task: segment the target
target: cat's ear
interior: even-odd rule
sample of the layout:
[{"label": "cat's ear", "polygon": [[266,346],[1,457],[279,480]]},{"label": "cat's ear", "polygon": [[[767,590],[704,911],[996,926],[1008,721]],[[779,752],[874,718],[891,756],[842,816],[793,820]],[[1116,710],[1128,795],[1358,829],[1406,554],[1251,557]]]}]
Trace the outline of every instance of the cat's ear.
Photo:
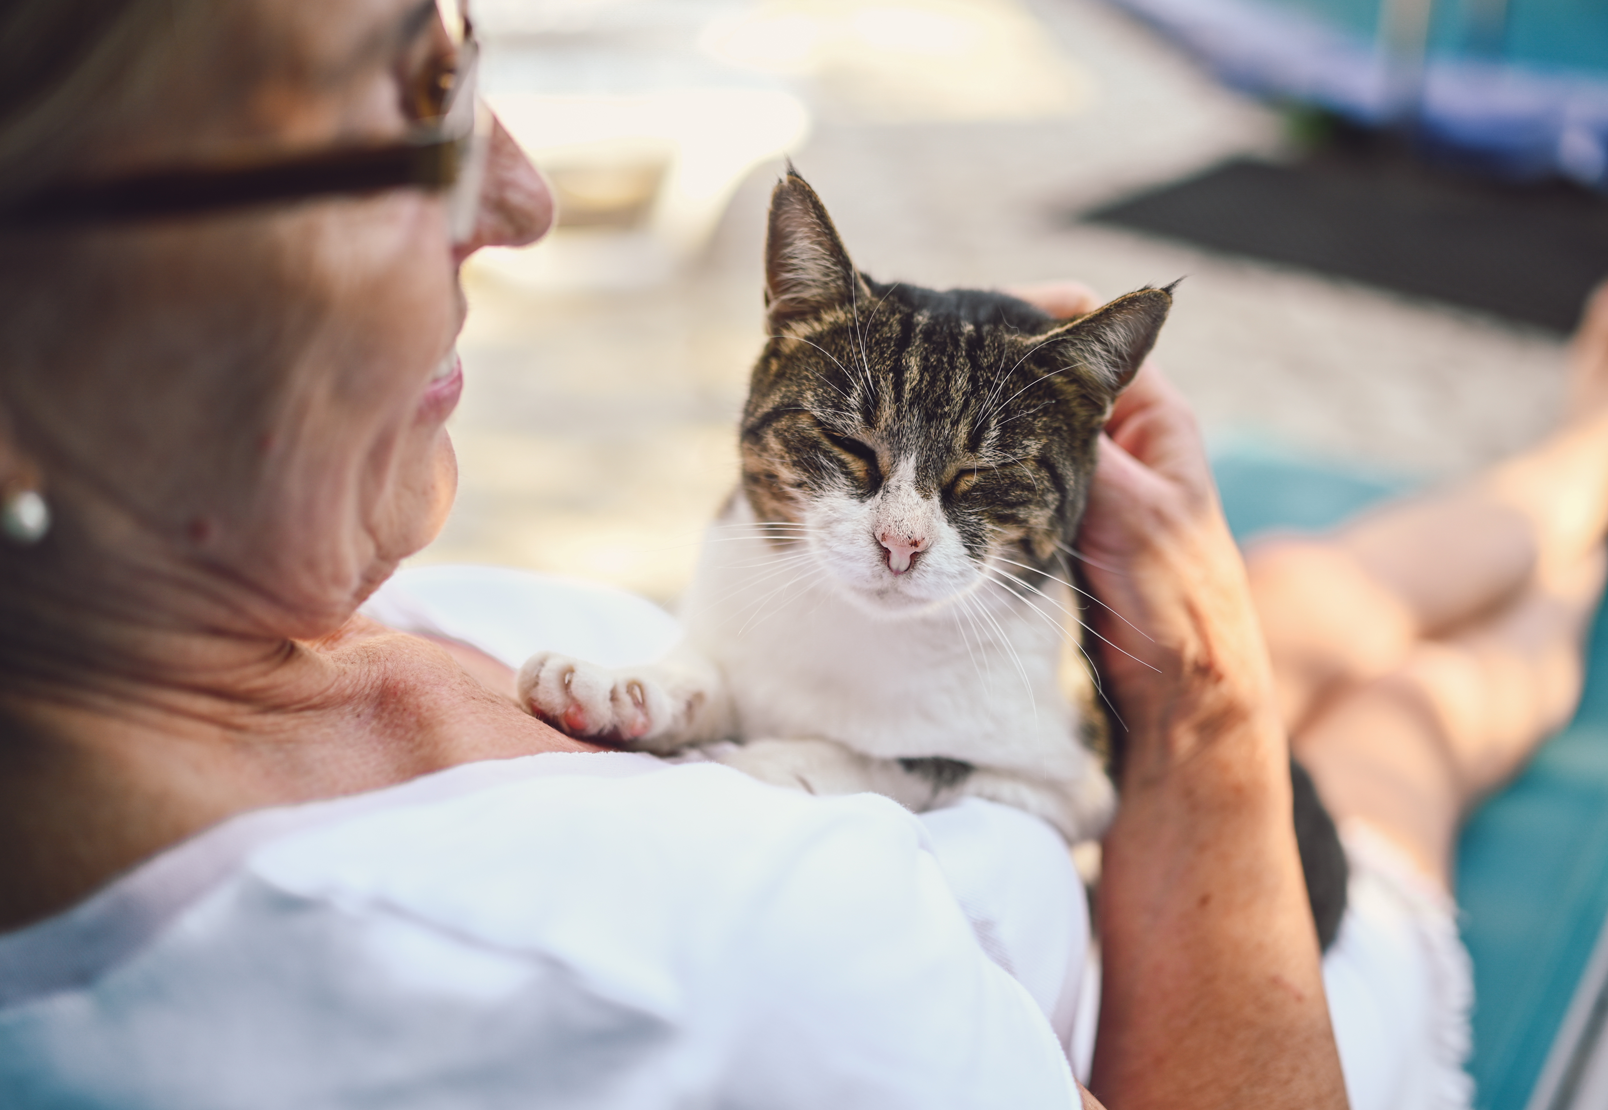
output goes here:
[{"label": "cat's ear", "polygon": [[1069,358],[1082,368],[1113,397],[1129,384],[1154,345],[1171,306],[1174,284],[1161,288],[1145,288],[1113,300],[1092,313],[1048,333],[1031,338],[1036,346],[1053,351],[1059,359]]},{"label": "cat's ear", "polygon": [[816,193],[788,164],[787,172],[772,193],[767,233],[765,302],[770,325],[775,332],[789,323],[814,316],[831,308],[850,304],[860,290],[858,277],[827,212]]}]

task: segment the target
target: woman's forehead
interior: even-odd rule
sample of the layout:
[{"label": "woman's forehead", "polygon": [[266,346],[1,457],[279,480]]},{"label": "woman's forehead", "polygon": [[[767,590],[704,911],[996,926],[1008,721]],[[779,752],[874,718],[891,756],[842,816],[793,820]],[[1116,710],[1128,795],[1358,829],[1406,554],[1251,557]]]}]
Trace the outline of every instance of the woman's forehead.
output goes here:
[{"label": "woman's forehead", "polygon": [[272,0],[258,0],[255,17],[264,33],[260,40],[270,49],[289,53],[280,59],[320,84],[355,75],[377,63],[387,64],[400,52],[429,32],[445,18],[457,19],[461,3],[450,0],[342,0],[333,4],[326,0],[295,0],[291,4]]},{"label": "woman's forehead", "polygon": [[388,130],[402,123],[393,84],[400,62],[418,52],[431,35],[442,35],[437,0],[255,0],[238,5],[218,25],[211,45],[195,44],[207,54],[186,77],[179,74],[161,117],[159,145],[179,144],[188,150],[216,154],[238,148],[253,150],[266,143],[314,146],[335,141],[343,134]]}]

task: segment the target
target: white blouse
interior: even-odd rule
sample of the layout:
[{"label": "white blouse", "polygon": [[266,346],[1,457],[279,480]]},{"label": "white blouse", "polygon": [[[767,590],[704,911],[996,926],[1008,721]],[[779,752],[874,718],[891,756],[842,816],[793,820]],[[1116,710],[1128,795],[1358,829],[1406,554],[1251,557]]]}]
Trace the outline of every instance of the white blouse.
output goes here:
[{"label": "white blouse", "polygon": [[464,766],[368,795],[244,814],[159,856],[65,915],[0,939],[0,1102],[9,1107],[116,1107],[123,1110],[241,1107],[778,1107],[820,1108],[1073,1107],[1079,1105],[1067,1060],[1087,942],[1086,903],[1061,841],[1042,821],[979,800],[920,819],[874,795],[824,799],[769,787],[711,763],[677,766],[631,754],[549,754]]}]

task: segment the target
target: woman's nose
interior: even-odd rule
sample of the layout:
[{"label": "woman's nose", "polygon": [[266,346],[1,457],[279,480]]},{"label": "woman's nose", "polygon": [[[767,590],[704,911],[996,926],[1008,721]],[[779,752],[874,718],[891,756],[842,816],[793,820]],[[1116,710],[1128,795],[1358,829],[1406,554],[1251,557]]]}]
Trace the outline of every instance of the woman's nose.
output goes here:
[{"label": "woman's nose", "polygon": [[485,173],[475,224],[468,238],[455,246],[456,261],[460,263],[476,250],[486,246],[522,246],[538,240],[549,230],[554,218],[554,202],[550,186],[499,120],[494,119],[487,155]]}]

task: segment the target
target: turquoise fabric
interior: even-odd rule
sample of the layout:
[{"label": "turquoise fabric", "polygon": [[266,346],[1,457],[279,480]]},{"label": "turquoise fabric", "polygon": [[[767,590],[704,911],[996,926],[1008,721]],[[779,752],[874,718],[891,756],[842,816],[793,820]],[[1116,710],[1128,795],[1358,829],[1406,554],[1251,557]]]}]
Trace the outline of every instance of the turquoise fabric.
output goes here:
[{"label": "turquoise fabric", "polygon": [[[1474,1055],[1471,1064],[1480,1110],[1520,1110],[1525,1106],[1608,911],[1608,612],[1598,614],[1591,644],[1587,688],[1575,721],[1545,745],[1521,777],[1479,810],[1463,833],[1457,879],[1462,931],[1475,967]],[[1277,455],[1239,451],[1219,454],[1214,463],[1228,520],[1241,540],[1271,528],[1322,529],[1403,487],[1394,483]]]}]

